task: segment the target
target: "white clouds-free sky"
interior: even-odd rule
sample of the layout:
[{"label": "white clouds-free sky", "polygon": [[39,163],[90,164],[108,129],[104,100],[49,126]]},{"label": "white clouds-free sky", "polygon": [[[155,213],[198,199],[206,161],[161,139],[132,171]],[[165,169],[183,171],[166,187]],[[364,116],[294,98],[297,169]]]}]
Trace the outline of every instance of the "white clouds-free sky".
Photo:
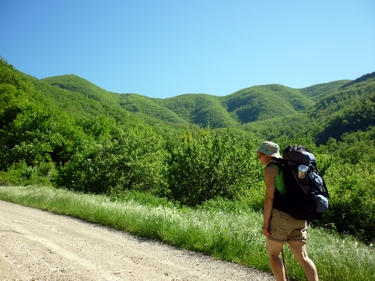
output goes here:
[{"label": "white clouds-free sky", "polygon": [[362,75],[375,71],[375,0],[288,1],[220,0],[68,0],[61,1],[39,0],[1,0],[0,5],[0,56],[17,69],[38,79],[65,74],[75,74],[106,90],[119,93],[135,93],[155,98],[166,98],[188,93],[204,93],[219,96],[224,96],[246,87],[276,83],[295,88],[300,88],[343,79],[355,79]]}]

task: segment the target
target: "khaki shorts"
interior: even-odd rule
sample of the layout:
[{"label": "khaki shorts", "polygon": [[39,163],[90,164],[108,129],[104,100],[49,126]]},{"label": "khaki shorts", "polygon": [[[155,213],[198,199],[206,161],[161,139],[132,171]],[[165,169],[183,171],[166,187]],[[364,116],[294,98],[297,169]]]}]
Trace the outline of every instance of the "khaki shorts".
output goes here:
[{"label": "khaki shorts", "polygon": [[294,240],[300,240],[306,242],[307,234],[307,222],[304,220],[297,220],[288,214],[284,212],[280,211],[276,209],[272,209],[271,218],[269,224],[269,231],[271,235],[267,238],[277,242],[283,243]]}]

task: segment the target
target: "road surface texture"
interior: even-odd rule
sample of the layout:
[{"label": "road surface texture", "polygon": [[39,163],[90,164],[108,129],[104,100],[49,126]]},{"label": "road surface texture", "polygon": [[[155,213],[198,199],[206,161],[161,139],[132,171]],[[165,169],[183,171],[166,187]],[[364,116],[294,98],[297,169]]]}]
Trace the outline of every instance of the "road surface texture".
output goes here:
[{"label": "road surface texture", "polygon": [[27,281],[36,280],[96,280],[167,280],[171,281],[210,280],[237,280],[274,280],[270,275],[231,263],[216,260],[208,256],[172,247],[156,241],[136,237],[127,233],[87,222],[75,218],[55,214],[11,203],[0,201],[0,215],[1,219],[0,228],[0,280],[23,280]]}]

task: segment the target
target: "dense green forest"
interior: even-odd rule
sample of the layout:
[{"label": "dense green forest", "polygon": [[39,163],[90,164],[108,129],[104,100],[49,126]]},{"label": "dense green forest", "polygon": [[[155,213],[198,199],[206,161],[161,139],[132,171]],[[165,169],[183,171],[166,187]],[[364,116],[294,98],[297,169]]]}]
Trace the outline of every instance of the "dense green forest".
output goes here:
[{"label": "dense green forest", "polygon": [[2,185],[42,185],[90,193],[95,193],[121,197],[125,191],[134,190],[165,198],[180,206],[196,207],[211,200],[219,198],[246,205],[250,208],[261,211],[264,192],[262,169],[253,150],[264,140],[272,140],[284,147],[289,143],[306,145],[317,157],[319,167],[326,181],[331,194],[331,210],[317,224],[339,233],[352,235],[368,243],[375,242],[375,203],[373,199],[375,195],[375,71],[353,80],[343,80],[296,89],[280,85],[253,86],[225,96],[217,96],[202,94],[187,94],[165,99],[156,99],[134,94],[124,94],[108,92],[75,75],[67,75],[38,79],[17,70],[5,60],[0,59],[0,180]]}]

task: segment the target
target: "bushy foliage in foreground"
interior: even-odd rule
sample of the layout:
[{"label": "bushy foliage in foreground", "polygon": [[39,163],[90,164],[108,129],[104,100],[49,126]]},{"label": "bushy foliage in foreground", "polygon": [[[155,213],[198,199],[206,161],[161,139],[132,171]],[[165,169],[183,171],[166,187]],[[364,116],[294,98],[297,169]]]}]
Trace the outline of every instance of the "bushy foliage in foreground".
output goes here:
[{"label": "bushy foliage in foreground", "polygon": [[68,188],[73,190],[94,193],[108,194],[112,192],[120,192],[126,190],[133,190],[159,192],[165,187],[165,164],[166,152],[164,149],[164,143],[161,137],[150,131],[134,132],[136,131],[123,132],[120,130],[112,140],[107,140],[100,144],[93,145],[85,150],[74,155],[71,161],[61,168],[56,179],[57,186]]},{"label": "bushy foliage in foreground", "polygon": [[[374,243],[375,239],[375,231],[374,227],[375,223],[375,186],[375,127],[371,127],[368,131],[349,134],[344,134],[342,142],[337,142],[332,139],[324,149],[328,150],[325,152],[326,158],[331,157],[331,164],[325,175],[326,180],[331,192],[331,209],[323,219],[322,225],[331,225],[339,232],[354,235],[369,243]],[[329,151],[331,151],[328,157]]]},{"label": "bushy foliage in foreground", "polygon": [[170,160],[168,166],[169,171],[168,176],[168,181],[172,198],[184,204],[191,206],[199,205],[212,198],[219,197],[230,199],[236,199],[239,194],[244,192],[253,184],[256,179],[256,163],[250,160],[254,154],[254,143],[250,141],[239,141],[229,130],[222,136],[216,135],[208,129],[198,131],[197,136],[194,138],[191,131],[187,131],[183,136],[180,146],[171,152]]}]

